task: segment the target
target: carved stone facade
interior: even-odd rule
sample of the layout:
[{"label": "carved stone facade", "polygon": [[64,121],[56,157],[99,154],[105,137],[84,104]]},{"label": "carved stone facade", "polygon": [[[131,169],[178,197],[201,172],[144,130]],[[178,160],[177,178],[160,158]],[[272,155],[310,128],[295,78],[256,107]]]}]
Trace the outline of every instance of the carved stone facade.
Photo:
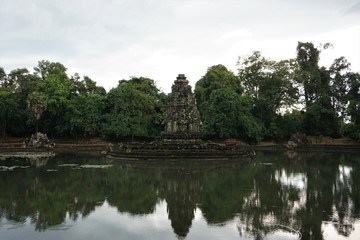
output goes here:
[{"label": "carved stone facade", "polygon": [[165,113],[164,119],[163,123],[165,127],[165,131],[162,135],[163,138],[170,139],[198,139],[200,136],[200,123],[201,125],[200,115],[196,105],[195,99],[188,81],[184,74],[179,74],[177,78],[172,86],[172,91],[169,96],[169,101],[167,109]]}]

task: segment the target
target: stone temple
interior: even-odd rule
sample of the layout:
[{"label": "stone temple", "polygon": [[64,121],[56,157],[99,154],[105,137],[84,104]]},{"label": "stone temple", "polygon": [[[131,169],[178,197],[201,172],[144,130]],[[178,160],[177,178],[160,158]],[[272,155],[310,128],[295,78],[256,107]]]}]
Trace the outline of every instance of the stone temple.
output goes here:
[{"label": "stone temple", "polygon": [[201,125],[200,115],[196,105],[196,102],[190,85],[184,74],[179,74],[177,78],[172,86],[172,91],[169,96],[169,100],[167,109],[165,113],[163,123],[165,130],[162,134],[162,140],[179,140],[183,139],[188,141],[192,139],[195,140],[200,138],[200,123]]},{"label": "stone temple", "polygon": [[115,145],[110,144],[107,148],[106,153],[109,157],[113,157],[127,161],[140,160],[155,160],[155,162],[159,160],[179,160],[180,162],[186,159],[186,161],[205,161],[209,160],[222,162],[226,160],[236,161],[248,159],[252,159],[254,155],[252,151],[242,145],[238,144],[214,143],[201,140],[200,128],[201,124],[200,116],[192,90],[190,85],[184,74],[179,74],[172,87],[172,91],[169,95],[169,99],[163,122],[164,130],[160,137],[151,142],[126,142]]}]

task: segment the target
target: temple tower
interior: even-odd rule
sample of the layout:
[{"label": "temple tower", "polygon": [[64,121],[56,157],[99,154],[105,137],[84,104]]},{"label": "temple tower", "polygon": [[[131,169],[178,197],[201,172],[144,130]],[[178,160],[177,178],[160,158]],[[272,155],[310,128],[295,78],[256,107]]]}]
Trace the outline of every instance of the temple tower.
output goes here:
[{"label": "temple tower", "polygon": [[165,127],[165,132],[162,133],[162,139],[200,139],[200,123],[201,125],[200,115],[196,105],[195,99],[188,81],[184,74],[179,74],[177,78],[172,86],[172,91],[169,96],[169,100],[163,123]]}]

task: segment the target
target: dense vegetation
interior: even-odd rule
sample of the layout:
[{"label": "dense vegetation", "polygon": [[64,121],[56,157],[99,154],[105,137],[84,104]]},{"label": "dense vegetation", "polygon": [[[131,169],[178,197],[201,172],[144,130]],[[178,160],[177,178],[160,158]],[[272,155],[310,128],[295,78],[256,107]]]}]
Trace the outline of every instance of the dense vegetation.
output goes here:
[{"label": "dense vegetation", "polygon": [[[251,143],[255,143],[263,139],[279,140],[288,138],[292,133],[303,132],[310,135],[335,137],[346,136],[360,140],[360,74],[351,71],[350,65],[344,57],[337,58],[329,68],[319,66],[320,53],[329,45],[317,47],[310,43],[298,42],[296,58],[279,61],[268,59],[256,51],[249,56],[239,58],[237,75],[222,65],[211,66],[195,86],[195,95],[202,120],[202,133],[210,138],[236,138],[243,139]],[[16,69],[7,74],[0,66],[0,136],[26,136],[38,130],[46,133],[51,137],[81,138],[94,137],[102,137],[108,139],[148,139],[159,135],[162,129],[161,123],[168,96],[157,88],[154,80],[142,77],[133,77],[127,80],[120,80],[117,86],[108,92],[87,76],[81,77],[77,74],[68,77],[66,67],[60,63],[41,60],[32,72],[24,68]]]}]

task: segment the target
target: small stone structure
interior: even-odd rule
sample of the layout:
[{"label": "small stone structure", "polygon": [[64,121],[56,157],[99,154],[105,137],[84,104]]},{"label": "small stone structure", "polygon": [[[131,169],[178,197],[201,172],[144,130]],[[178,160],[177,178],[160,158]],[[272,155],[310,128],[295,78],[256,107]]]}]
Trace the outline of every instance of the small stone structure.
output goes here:
[{"label": "small stone structure", "polygon": [[32,134],[31,137],[26,139],[24,143],[24,147],[29,148],[52,148],[54,147],[54,143],[51,143],[48,138],[46,134],[39,132],[38,133]]},{"label": "small stone structure", "polygon": [[168,107],[165,113],[163,124],[165,126],[165,130],[162,134],[162,139],[166,141],[167,140],[179,140],[183,139],[187,141],[191,139],[200,139],[200,123],[201,125],[200,115],[196,105],[195,99],[188,81],[184,74],[179,74],[177,78],[172,86],[172,91],[169,96],[169,100]]},{"label": "small stone structure", "polygon": [[311,146],[311,143],[307,138],[306,134],[300,133],[296,133],[292,135],[286,145],[286,146],[288,149],[292,149],[300,147]]}]

